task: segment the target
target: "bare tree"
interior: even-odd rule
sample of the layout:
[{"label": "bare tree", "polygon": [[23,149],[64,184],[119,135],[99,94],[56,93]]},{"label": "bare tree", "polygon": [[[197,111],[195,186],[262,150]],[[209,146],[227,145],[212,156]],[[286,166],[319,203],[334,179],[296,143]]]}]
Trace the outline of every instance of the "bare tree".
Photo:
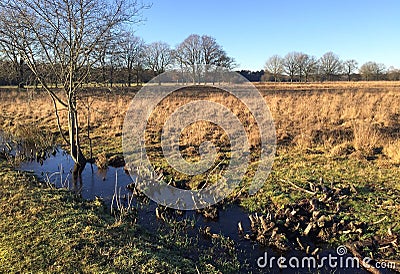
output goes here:
[{"label": "bare tree", "polygon": [[357,60],[351,59],[343,62],[343,68],[344,72],[347,76],[348,81],[351,81],[351,75],[357,70],[358,66]]},{"label": "bare tree", "polygon": [[384,80],[386,71],[386,67],[385,64],[381,63],[377,63],[376,69],[375,72],[376,80]]},{"label": "bare tree", "polygon": [[[43,88],[50,96],[53,102],[60,132],[65,141],[70,147],[70,152],[75,164],[73,174],[74,180],[78,179],[86,164],[86,159],[81,150],[80,137],[80,127],[78,121],[78,96],[81,89],[81,85],[89,75],[90,69],[96,61],[93,54],[103,42],[108,33],[112,33],[126,22],[134,22],[139,19],[140,10],[146,7],[134,1],[124,0],[70,0],[66,1],[56,0],[1,0],[0,5],[0,41],[4,44],[15,46],[25,63],[36,77]],[[46,73],[50,73],[60,80],[64,92],[64,96],[54,90],[48,85],[48,81],[40,67],[46,65]],[[64,136],[60,123],[58,112],[58,105],[68,108],[68,137]]]},{"label": "bare tree", "polygon": [[280,77],[283,73],[284,72],[283,63],[283,58],[278,55],[272,55],[267,61],[265,65],[265,68],[266,72],[273,76],[275,82],[280,81]]},{"label": "bare tree", "polygon": [[202,40],[200,36],[196,34],[192,34],[183,41],[183,42],[178,45],[175,51],[175,55],[179,62],[188,69],[190,70],[193,83],[195,83],[198,75],[200,74],[201,66],[203,62],[203,49]]},{"label": "bare tree", "polygon": [[218,58],[213,65],[215,65],[214,70],[214,74],[213,72],[212,78],[208,79],[209,77],[204,81],[211,80],[213,85],[216,81],[220,82],[221,81],[229,81],[233,80],[229,78],[229,74],[224,73],[224,71],[229,71],[236,67],[237,65],[234,58],[228,56],[226,52],[225,51],[221,49],[218,54]]},{"label": "bare tree", "polygon": [[400,69],[396,69],[396,68],[392,66],[388,68],[387,74],[388,80],[393,81],[399,81],[400,79]]},{"label": "bare tree", "polygon": [[[217,43],[215,38],[205,35],[201,36],[196,34],[192,34],[176,47],[174,57],[180,67],[182,73],[189,72],[193,82],[199,82],[200,84],[201,76],[204,76],[204,81],[210,80],[208,74],[212,66],[217,66],[227,69],[231,69],[234,65],[234,59],[229,57],[222,47]],[[213,82],[216,79],[212,79]]]},{"label": "bare tree", "polygon": [[385,65],[383,64],[379,64],[375,62],[370,61],[365,63],[360,67],[360,74],[362,75],[363,79],[368,81],[373,80],[380,80],[383,73],[384,73],[385,69]]},{"label": "bare tree", "polygon": [[0,45],[1,51],[6,58],[10,63],[11,65],[12,66],[7,69],[11,69],[10,73],[15,77],[18,87],[20,88],[24,86],[24,69],[25,65],[23,59],[19,53],[18,48],[12,43],[5,43],[0,41]]},{"label": "bare tree", "polygon": [[332,52],[327,52],[321,57],[319,61],[320,63],[320,67],[322,71],[329,81],[333,80],[334,76],[340,73],[342,67],[341,62],[338,56]]},{"label": "bare tree", "polygon": [[374,73],[376,69],[375,70],[376,63],[371,61],[365,63],[361,66],[359,71],[363,79],[364,80],[368,81],[373,80]]},{"label": "bare tree", "polygon": [[296,53],[294,57],[297,64],[297,70],[300,83],[302,80],[303,82],[303,76],[305,68],[306,67],[309,56],[307,54],[300,52],[298,53]]},{"label": "bare tree", "polygon": [[111,37],[105,37],[111,33],[105,33],[102,40],[101,40],[97,46],[97,50],[93,52],[94,57],[93,55],[94,60],[96,60],[96,64],[93,65],[95,65],[97,69],[99,69],[101,74],[100,79],[97,79],[97,81],[103,83],[103,84],[107,84],[108,80],[107,71],[107,58],[111,41]]},{"label": "bare tree", "polygon": [[173,63],[173,52],[168,44],[163,42],[158,42],[154,42],[150,44],[145,46],[145,56],[144,56],[147,67],[153,72],[154,76],[158,75],[166,71],[167,67]]},{"label": "bare tree", "polygon": [[115,81],[115,75],[118,69],[122,67],[123,59],[123,50],[120,46],[122,43],[120,34],[116,37],[111,37],[105,52],[106,53],[105,58],[105,65],[107,69],[108,73],[108,82],[111,88],[112,88]]},{"label": "bare tree", "polygon": [[122,57],[125,66],[127,70],[127,76],[128,86],[131,86],[133,74],[135,67],[137,71],[136,76],[136,79],[137,84],[139,80],[138,74],[138,70],[140,70],[140,65],[143,57],[144,43],[142,39],[136,36],[131,32],[127,32],[122,35],[123,37],[120,42]]},{"label": "bare tree", "polygon": [[316,73],[318,62],[314,56],[312,56],[306,55],[306,57],[303,62],[302,68],[304,75],[304,81],[307,83],[311,75]]},{"label": "bare tree", "polygon": [[292,53],[288,53],[284,58],[283,65],[285,73],[289,76],[291,82],[293,82],[294,79],[298,71],[298,53],[296,52],[290,52]]},{"label": "bare tree", "polygon": [[204,63],[204,67],[205,79],[209,78],[208,77],[208,73],[212,65],[217,65],[217,63],[223,61],[221,58],[226,55],[225,51],[223,51],[222,47],[217,43],[215,38],[211,37],[212,36],[203,35],[201,38],[201,49],[202,59]]},{"label": "bare tree", "polygon": [[143,83],[143,79],[142,75],[144,70],[145,64],[145,46],[144,41],[139,50],[139,54],[135,61],[134,68],[136,75],[136,83],[137,87],[142,81]]},{"label": "bare tree", "polygon": [[204,35],[201,38],[201,44],[202,58],[199,59],[204,61],[204,64],[209,66],[212,65],[216,64],[221,56],[222,48],[216,41],[216,39],[210,36]]},{"label": "bare tree", "polygon": [[227,70],[230,70],[238,66],[234,58],[227,55],[227,53],[223,50],[221,50],[219,54],[219,57],[215,63],[215,65],[223,68]]}]

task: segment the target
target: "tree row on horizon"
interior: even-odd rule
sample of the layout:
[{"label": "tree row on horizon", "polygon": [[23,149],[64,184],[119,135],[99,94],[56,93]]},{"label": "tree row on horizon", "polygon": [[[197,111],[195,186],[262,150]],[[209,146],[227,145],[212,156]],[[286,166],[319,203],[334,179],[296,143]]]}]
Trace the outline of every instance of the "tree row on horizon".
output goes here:
[{"label": "tree row on horizon", "polygon": [[[94,59],[87,82],[103,83],[111,86],[115,83],[122,83],[130,86],[134,83],[138,84],[149,81],[155,76],[172,69],[188,72],[195,76],[199,65],[206,66],[220,66],[230,70],[234,69],[236,65],[234,58],[230,57],[214,37],[206,35],[191,34],[183,41],[174,47],[161,41],[146,44],[141,37],[136,36],[131,32],[127,31],[122,33],[116,38],[105,39],[90,58]],[[284,57],[274,54],[266,61],[264,69],[260,71],[253,71],[243,70],[238,72],[251,81],[294,82],[356,80],[400,80],[400,70],[392,67],[387,68],[384,64],[371,61],[360,65],[355,59],[342,60],[334,52],[328,52],[319,58],[302,52],[294,52],[287,53]],[[21,86],[38,84],[34,76],[17,50],[0,41],[0,85],[16,85]],[[52,83],[56,84],[60,81],[56,76],[46,72],[48,67],[44,63],[41,68]]]},{"label": "tree row on horizon", "polygon": [[[93,59],[93,64],[89,69],[89,74],[87,78],[87,82],[103,83],[111,86],[115,83],[123,83],[129,86],[133,83],[137,84],[148,81],[152,78],[168,70],[177,69],[183,72],[188,72],[194,75],[200,66],[216,66],[225,68],[229,70],[233,69],[235,65],[234,59],[228,56],[226,52],[221,45],[217,43],[216,39],[210,36],[206,35],[191,34],[183,41],[174,47],[164,42],[160,41],[154,42],[147,44],[139,37],[134,35],[133,32],[125,31],[116,37],[114,36],[104,40],[97,48],[89,58]],[[16,85],[21,86],[38,84],[35,74],[31,73],[29,67],[21,55],[19,50],[9,45],[11,44],[3,43],[0,38],[0,85]],[[54,68],[49,66],[44,62],[40,66],[41,74],[46,75],[50,82],[56,85],[62,80],[57,78],[58,73],[50,73]]]},{"label": "tree row on horizon", "polygon": [[263,76],[259,79],[262,81],[292,81],[304,82],[313,81],[363,80],[367,81],[374,80],[400,80],[400,70],[393,67],[386,68],[384,64],[371,61],[366,62],[360,66],[355,59],[341,60],[338,55],[332,52],[327,52],[319,58],[302,52],[294,52],[287,53],[284,57],[277,55],[270,56],[265,64]]}]

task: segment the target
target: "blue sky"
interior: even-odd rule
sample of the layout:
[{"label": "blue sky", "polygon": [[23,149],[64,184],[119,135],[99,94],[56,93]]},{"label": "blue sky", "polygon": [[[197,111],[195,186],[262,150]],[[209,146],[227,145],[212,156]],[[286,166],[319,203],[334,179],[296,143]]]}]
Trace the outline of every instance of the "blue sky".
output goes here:
[{"label": "blue sky", "polygon": [[360,65],[367,61],[373,61],[384,63],[387,67],[392,66],[400,69],[400,1],[396,0],[351,0],[321,1],[293,0],[272,1],[252,0],[247,1],[207,0],[195,1],[185,0],[154,0],[151,8],[142,12],[146,21],[137,26],[136,35],[142,37],[146,42],[163,41],[174,47],[192,33],[212,35],[217,41],[238,64],[237,69],[245,69],[256,70],[263,69],[266,60],[273,54],[283,55],[292,51],[300,51],[319,57],[327,51],[333,51],[342,59],[356,59]]}]

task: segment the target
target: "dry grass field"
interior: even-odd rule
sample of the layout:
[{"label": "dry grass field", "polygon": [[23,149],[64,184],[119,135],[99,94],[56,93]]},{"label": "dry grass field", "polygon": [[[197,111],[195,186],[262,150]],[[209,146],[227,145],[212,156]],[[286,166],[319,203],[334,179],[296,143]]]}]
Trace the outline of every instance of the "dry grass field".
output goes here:
[{"label": "dry grass field", "polygon": [[[342,197],[337,206],[343,208],[334,214],[340,220],[359,222],[366,224],[367,229],[360,235],[349,233],[338,235],[326,241],[332,243],[365,240],[377,235],[383,238],[400,233],[399,201],[400,193],[400,82],[333,82],[329,83],[260,83],[256,85],[269,107],[275,122],[277,141],[277,150],[273,168],[262,189],[255,196],[249,196],[239,190],[235,195],[241,205],[251,212],[267,213],[311,196],[303,191],[316,182],[338,189],[351,188],[353,194]],[[121,139],[123,123],[126,111],[135,94],[136,89],[111,91],[91,88],[80,99],[80,119],[85,153],[88,154],[87,122],[89,113],[90,134],[93,144],[94,157],[109,157],[122,153]],[[59,144],[62,140],[57,129],[53,106],[50,99],[44,92],[22,91],[3,89],[0,93],[0,129],[13,133],[16,137],[25,138],[30,135],[40,135],[43,140],[52,135]],[[197,187],[203,178],[183,178],[169,171],[166,162],[159,158],[159,132],[164,121],[176,108],[196,98],[191,92],[174,95],[163,100],[150,120],[147,130],[147,146],[151,149],[155,166],[163,169],[175,182],[183,181],[191,187]],[[226,135],[215,125],[203,122],[194,124],[185,130],[181,136],[183,156],[198,158],[197,148],[202,141],[211,140],[223,147],[227,145]],[[201,99],[218,102],[228,107],[243,121],[248,121],[245,126],[248,136],[256,154],[259,135],[248,112],[236,98],[217,92],[201,93]],[[396,258],[398,250],[388,249],[379,249],[382,258]],[[66,109],[59,108],[62,121],[66,120]],[[249,178],[245,178],[241,188],[248,188]],[[252,165],[258,163],[255,155]],[[251,178],[251,168],[247,175]]]},{"label": "dry grass field", "polygon": [[[400,163],[399,141],[400,111],[400,82],[334,82],[332,83],[261,83],[256,85],[263,95],[273,116],[276,128],[278,147],[303,150],[318,148],[333,155],[345,153],[352,149],[362,157],[381,155],[394,163]],[[89,89],[80,100],[80,120],[82,127],[83,144],[87,146],[87,115],[90,111],[90,135],[95,153],[121,153],[121,136],[124,117],[128,107],[135,94],[134,88],[128,92]],[[22,128],[38,129],[58,135],[55,116],[50,98],[44,92],[20,91],[11,88],[0,91],[1,101],[0,127],[6,131],[10,131],[17,136],[26,133]],[[173,110],[196,98],[187,94],[168,97],[157,109],[152,118],[160,126]],[[213,92],[202,94],[202,99],[221,103],[229,107],[242,120],[251,118],[244,107],[235,98]],[[206,137],[208,128],[198,124],[186,138],[181,138],[186,147],[193,143],[197,144]],[[66,126],[66,109],[59,107],[62,124]],[[222,138],[222,132],[217,132],[210,138],[214,140]],[[250,134],[251,143],[256,142],[257,136]]]}]

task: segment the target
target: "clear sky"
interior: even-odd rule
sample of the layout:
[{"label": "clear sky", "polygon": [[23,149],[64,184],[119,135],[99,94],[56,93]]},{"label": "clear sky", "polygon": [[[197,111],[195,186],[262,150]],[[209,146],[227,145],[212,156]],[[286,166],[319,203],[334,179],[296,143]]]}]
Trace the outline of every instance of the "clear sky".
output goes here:
[{"label": "clear sky", "polygon": [[319,57],[328,51],[333,51],[342,59],[356,59],[360,65],[367,61],[373,61],[400,68],[400,0],[321,0],[317,1],[305,0],[283,0],[279,1],[259,0],[238,1],[230,0],[200,0],[196,1],[186,0],[153,0],[151,8],[143,12],[143,16],[146,20],[137,27],[136,35],[140,36],[148,43],[156,41],[164,41],[174,47],[191,34],[205,34],[215,37],[217,41],[238,64],[237,69],[244,69],[257,70],[263,69],[265,62],[271,55],[278,54],[282,56],[292,51],[299,51]]}]

